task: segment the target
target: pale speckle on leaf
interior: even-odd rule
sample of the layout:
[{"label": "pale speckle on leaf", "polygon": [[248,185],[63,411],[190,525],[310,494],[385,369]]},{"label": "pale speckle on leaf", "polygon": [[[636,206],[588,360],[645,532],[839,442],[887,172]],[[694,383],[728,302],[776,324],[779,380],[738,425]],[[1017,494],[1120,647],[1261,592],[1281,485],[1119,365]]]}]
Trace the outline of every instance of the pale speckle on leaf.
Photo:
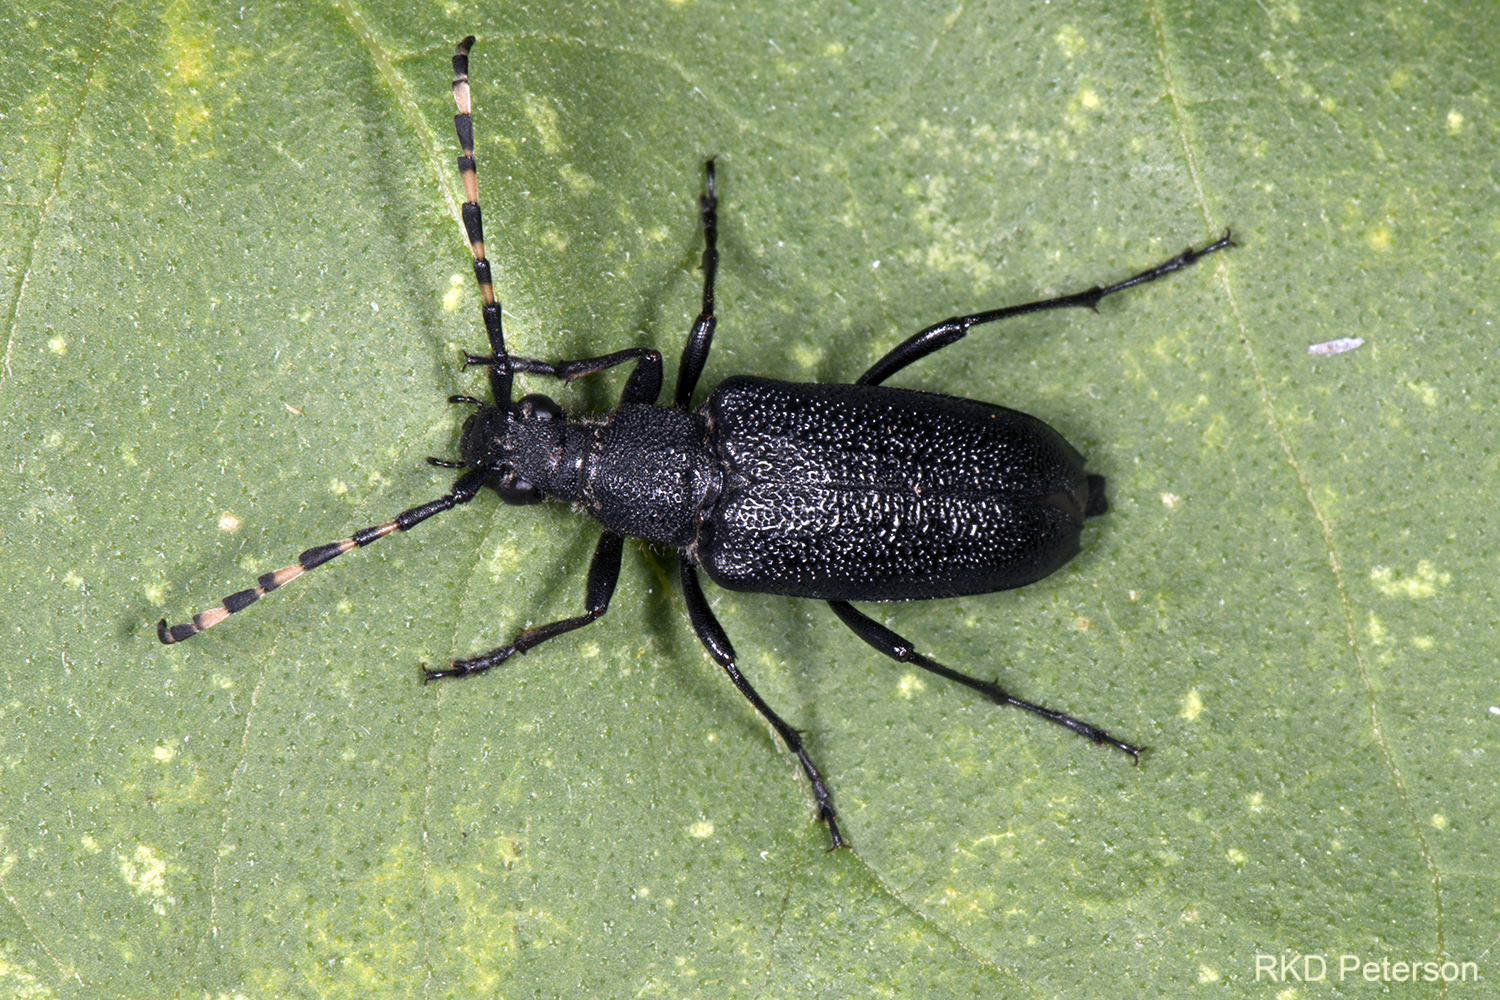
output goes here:
[{"label": "pale speckle on leaf", "polygon": [[1445,572],[1439,573],[1430,560],[1419,560],[1415,571],[1410,577],[1398,578],[1392,568],[1381,566],[1371,567],[1369,578],[1381,594],[1388,597],[1405,597],[1416,599],[1432,597],[1440,586],[1446,586],[1451,580],[1451,574]]}]

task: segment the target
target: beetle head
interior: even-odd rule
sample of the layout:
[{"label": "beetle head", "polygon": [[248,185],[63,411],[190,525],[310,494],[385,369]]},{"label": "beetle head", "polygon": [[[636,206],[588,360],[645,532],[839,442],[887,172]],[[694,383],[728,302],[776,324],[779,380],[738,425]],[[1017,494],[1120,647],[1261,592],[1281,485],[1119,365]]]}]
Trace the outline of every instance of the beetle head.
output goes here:
[{"label": "beetle head", "polygon": [[506,504],[527,505],[541,502],[545,497],[538,481],[545,470],[545,459],[555,446],[565,423],[563,411],[554,400],[542,394],[530,394],[505,406],[482,405],[465,420],[460,439],[460,451],[465,463],[472,468],[489,468],[494,472],[489,482]]}]

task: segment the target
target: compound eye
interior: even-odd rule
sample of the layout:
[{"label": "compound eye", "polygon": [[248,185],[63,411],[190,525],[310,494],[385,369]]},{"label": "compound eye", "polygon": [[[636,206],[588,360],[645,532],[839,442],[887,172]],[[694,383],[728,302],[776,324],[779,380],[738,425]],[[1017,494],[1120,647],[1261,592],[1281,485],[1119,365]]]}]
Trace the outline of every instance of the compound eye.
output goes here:
[{"label": "compound eye", "polygon": [[539,394],[530,394],[521,398],[517,404],[523,419],[544,422],[549,422],[561,419],[563,415],[561,407],[549,397]]},{"label": "compound eye", "polygon": [[494,487],[503,502],[512,505],[520,506],[540,503],[543,499],[541,492],[530,482],[518,477],[507,477],[496,482]]}]

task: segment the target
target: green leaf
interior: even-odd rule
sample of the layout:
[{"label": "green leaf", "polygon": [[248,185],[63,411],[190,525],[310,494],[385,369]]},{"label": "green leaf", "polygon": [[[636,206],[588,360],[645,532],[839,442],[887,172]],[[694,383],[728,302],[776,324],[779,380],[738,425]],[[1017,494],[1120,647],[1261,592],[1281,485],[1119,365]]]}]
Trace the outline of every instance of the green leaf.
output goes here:
[{"label": "green leaf", "polygon": [[[1497,71],[1495,6],[1455,3],[1385,4],[645,4],[456,8],[58,4],[0,11],[13,50],[0,64],[0,171],[6,331],[0,377],[4,694],[0,709],[0,992],[23,996],[1181,996],[1204,984],[1259,998],[1283,990],[1281,958],[1322,956],[1330,993],[1371,988],[1340,956],[1496,975],[1496,553]],[[830,781],[852,849],[830,855],[799,769],[693,639],[675,585],[672,554],[631,545],[609,616],[475,681],[422,687],[417,667],[494,647],[525,626],[578,613],[594,529],[563,508],[509,509],[490,496],[323,567],[192,642],[163,648],[153,634],[321,544],[447,491],[460,414],[444,397],[487,390],[459,353],[485,344],[456,207],[448,60],[454,40],[471,31],[481,194],[512,346],[520,354],[564,359],[644,344],[675,358],[697,307],[701,162],[718,156],[721,208],[720,327],[703,385],[741,371],[799,380],[848,381],[912,331],[943,317],[1113,281],[1232,227],[1242,248],[1086,310],[985,327],[894,381],[1016,406],[1056,425],[1109,480],[1112,505],[1066,570],[1020,592],[868,609],[931,656],[1153,748],[1140,764],[881,658],[814,602],[709,591],[749,679],[799,729]],[[622,384],[619,372],[557,391],[574,411],[607,410]],[[1353,336],[1359,350],[1319,357],[1307,346]]]}]

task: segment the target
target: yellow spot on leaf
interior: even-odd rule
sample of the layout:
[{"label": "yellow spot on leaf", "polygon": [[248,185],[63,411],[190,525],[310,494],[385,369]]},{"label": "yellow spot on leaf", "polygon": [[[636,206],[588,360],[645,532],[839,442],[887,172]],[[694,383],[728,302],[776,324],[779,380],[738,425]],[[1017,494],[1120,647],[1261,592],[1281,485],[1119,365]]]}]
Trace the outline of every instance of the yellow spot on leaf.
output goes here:
[{"label": "yellow spot on leaf", "polygon": [[1272,29],[1278,29],[1284,23],[1295,25],[1300,23],[1301,14],[1300,7],[1292,0],[1284,0],[1280,2],[1273,1],[1268,8],[1265,4],[1260,4],[1269,16]]},{"label": "yellow spot on leaf", "polygon": [[1070,101],[1065,116],[1068,126],[1076,132],[1084,130],[1090,123],[1089,114],[1099,112],[1102,108],[1102,102],[1097,93],[1090,88],[1084,87],[1078,91]]},{"label": "yellow spot on leaf", "polygon": [[1435,406],[1437,401],[1437,393],[1435,389],[1423,381],[1419,380],[1405,382],[1405,387],[1417,394],[1420,401],[1427,406]]},{"label": "yellow spot on leaf", "polygon": [[701,820],[692,824],[689,828],[690,835],[699,839],[706,839],[712,836],[716,830],[713,823],[705,820]]},{"label": "yellow spot on leaf", "polygon": [[211,73],[212,37],[206,23],[181,20],[185,14],[191,16],[193,8],[179,4],[168,6],[166,15],[167,29],[159,58],[164,70],[161,87],[175,104],[171,111],[175,143],[182,145],[194,143],[201,137],[206,139],[211,112],[202,95],[212,81]]},{"label": "yellow spot on leaf", "polygon": [[565,164],[559,168],[559,173],[564,181],[575,194],[588,194],[598,189],[600,185],[586,173],[571,164]]},{"label": "yellow spot on leaf", "polygon": [[1179,717],[1189,721],[1195,721],[1200,715],[1203,709],[1203,703],[1196,688],[1189,691],[1180,701]]},{"label": "yellow spot on leaf", "polygon": [[1087,49],[1087,42],[1084,36],[1074,26],[1066,25],[1056,33],[1053,40],[1058,46],[1065,58],[1070,60]]},{"label": "yellow spot on leaf", "polygon": [[165,915],[167,905],[177,901],[166,892],[166,862],[151,848],[143,844],[138,846],[130,857],[118,853],[116,859],[121,875],[138,895],[149,898],[153,909],[158,915]]},{"label": "yellow spot on leaf", "polygon": [[525,99],[524,112],[528,121],[537,133],[545,152],[551,155],[555,155],[562,150],[563,146],[559,129],[559,117],[555,108],[543,98],[533,94],[528,94]]},{"label": "yellow spot on leaf", "polygon": [[1373,567],[1370,572],[1370,579],[1382,595],[1389,597],[1425,598],[1434,596],[1438,587],[1447,585],[1451,580],[1451,574],[1437,572],[1432,562],[1428,560],[1420,560],[1417,565],[1415,573],[1409,577],[1397,578],[1391,568],[1379,566]]},{"label": "yellow spot on leaf", "polygon": [[50,987],[35,975],[15,963],[0,957],[0,990],[4,995],[14,997],[18,1000],[50,1000],[57,995]]},{"label": "yellow spot on leaf", "polygon": [[450,276],[448,289],[444,294],[442,301],[442,307],[445,311],[452,312],[458,309],[465,297],[465,280],[463,275],[456,274]]},{"label": "yellow spot on leaf", "polygon": [[823,360],[824,352],[822,348],[806,344],[793,346],[791,353],[792,360],[796,363],[805,371],[812,371]]}]

